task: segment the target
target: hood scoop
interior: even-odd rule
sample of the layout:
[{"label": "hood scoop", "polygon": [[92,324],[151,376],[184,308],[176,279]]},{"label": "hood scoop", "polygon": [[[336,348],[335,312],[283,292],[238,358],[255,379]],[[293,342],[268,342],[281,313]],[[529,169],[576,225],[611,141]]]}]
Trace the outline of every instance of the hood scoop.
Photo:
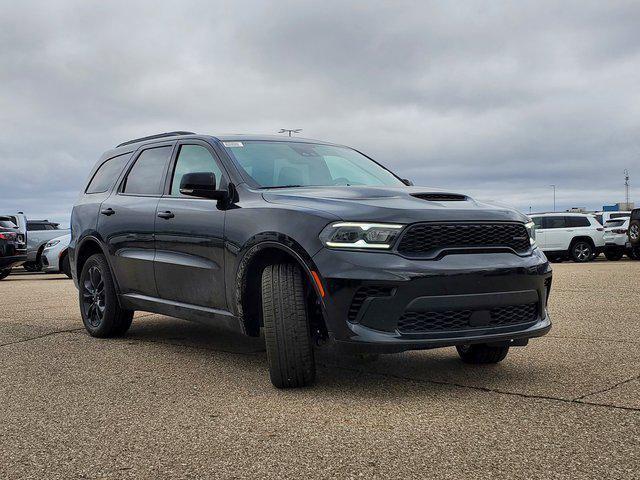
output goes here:
[{"label": "hood scoop", "polygon": [[435,192],[431,193],[420,193],[410,194],[414,197],[429,201],[464,201],[469,200],[467,196],[459,194],[439,192]]}]

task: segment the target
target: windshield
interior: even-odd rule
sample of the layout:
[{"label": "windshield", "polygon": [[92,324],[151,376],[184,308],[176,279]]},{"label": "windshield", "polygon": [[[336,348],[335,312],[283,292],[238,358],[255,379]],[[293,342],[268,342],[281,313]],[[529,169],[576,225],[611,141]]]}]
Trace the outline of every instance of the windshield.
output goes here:
[{"label": "windshield", "polygon": [[244,172],[255,181],[258,186],[266,188],[309,186],[348,186],[352,185],[375,186],[404,186],[404,183],[390,172],[363,155],[349,148],[307,143],[271,141],[222,142],[227,150]]}]

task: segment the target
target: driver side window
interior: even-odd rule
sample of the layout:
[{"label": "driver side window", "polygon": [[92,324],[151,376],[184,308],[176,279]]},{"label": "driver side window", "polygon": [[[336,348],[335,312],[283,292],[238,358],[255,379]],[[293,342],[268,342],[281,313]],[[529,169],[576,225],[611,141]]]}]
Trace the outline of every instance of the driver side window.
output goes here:
[{"label": "driver side window", "polygon": [[205,147],[198,145],[181,145],[174,170],[171,187],[171,196],[185,196],[180,193],[180,185],[182,178],[185,174],[199,172],[214,172],[216,180],[216,187],[219,188],[222,182],[223,174],[218,164],[211,154]]}]

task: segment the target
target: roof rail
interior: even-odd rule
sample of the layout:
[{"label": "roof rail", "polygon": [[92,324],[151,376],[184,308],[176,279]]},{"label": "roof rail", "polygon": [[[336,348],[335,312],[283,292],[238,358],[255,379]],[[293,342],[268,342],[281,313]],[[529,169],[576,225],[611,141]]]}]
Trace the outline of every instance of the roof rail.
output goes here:
[{"label": "roof rail", "polygon": [[161,138],[174,136],[195,134],[194,132],[184,131],[175,131],[171,132],[168,132],[149,136],[133,139],[119,144],[114,148],[118,148],[127,145],[137,143],[143,141],[156,139]]}]

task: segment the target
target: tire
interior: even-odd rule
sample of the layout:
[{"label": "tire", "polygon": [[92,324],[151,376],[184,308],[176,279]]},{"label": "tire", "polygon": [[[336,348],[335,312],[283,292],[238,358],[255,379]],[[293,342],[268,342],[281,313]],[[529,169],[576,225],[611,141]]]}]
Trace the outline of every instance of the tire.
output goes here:
[{"label": "tire", "polygon": [[315,379],[315,363],[311,340],[305,297],[303,276],[299,268],[291,264],[268,265],[263,272],[261,282],[263,319],[266,348],[271,382],[276,388],[296,388],[311,385]]},{"label": "tire", "polygon": [[628,233],[629,241],[633,247],[640,247],[640,220],[631,220],[629,226]]},{"label": "tire", "polygon": [[491,364],[501,362],[507,355],[509,350],[509,346],[490,346],[486,344],[473,344],[471,345],[462,345],[456,347],[458,354],[464,363],[473,364]]},{"label": "tire", "polygon": [[587,262],[593,260],[594,253],[594,249],[592,244],[585,240],[577,240],[571,245],[570,252],[572,258],[574,262],[581,263]]},{"label": "tire", "polygon": [[69,259],[68,254],[65,254],[62,259],[61,262],[60,267],[60,271],[65,274],[68,278],[72,278],[70,263]]},{"label": "tire", "polygon": [[11,272],[12,270],[11,268],[7,268],[9,269],[0,270],[0,280],[1,280],[5,279]]},{"label": "tire", "polygon": [[627,254],[630,259],[635,260],[640,260],[640,247],[632,247],[628,252]]},{"label": "tire", "polygon": [[610,261],[618,261],[623,257],[624,253],[625,252],[621,249],[617,249],[613,250],[608,250],[604,252],[605,257]]},{"label": "tire", "polygon": [[92,336],[102,338],[120,336],[127,332],[132,322],[134,312],[120,307],[109,266],[103,254],[93,254],[84,264],[79,280],[79,304],[83,323],[88,333]]},{"label": "tire", "polygon": [[23,267],[26,271],[31,272],[36,272],[40,270],[40,268],[36,262],[27,262],[23,264]]}]

